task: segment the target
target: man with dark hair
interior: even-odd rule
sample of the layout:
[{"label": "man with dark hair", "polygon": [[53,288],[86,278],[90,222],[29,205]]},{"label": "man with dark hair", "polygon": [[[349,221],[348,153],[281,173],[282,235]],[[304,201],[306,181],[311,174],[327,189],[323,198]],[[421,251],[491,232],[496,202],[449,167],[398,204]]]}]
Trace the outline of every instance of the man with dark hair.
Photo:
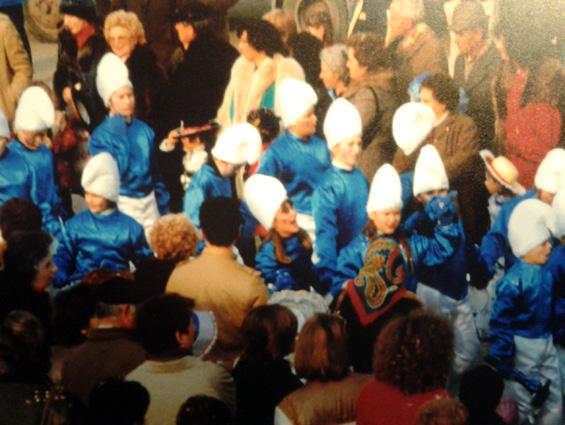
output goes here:
[{"label": "man with dark hair", "polygon": [[42,220],[42,215],[40,210],[34,203],[27,199],[21,198],[12,198],[4,203],[0,208],[0,235],[3,239],[7,240],[14,231],[37,231],[41,230]]},{"label": "man with dark hair", "polygon": [[204,361],[191,355],[196,333],[196,324],[192,322],[194,301],[177,294],[164,294],[149,300],[140,307],[136,316],[136,328],[142,344],[147,353],[147,360],[125,378],[129,381],[138,381],[149,391],[150,401],[145,424],[174,424],[177,413],[187,396],[202,394],[216,398],[226,403],[233,411],[235,407],[235,399],[233,379],[225,369],[213,363]]},{"label": "man with dark hair", "polygon": [[214,311],[218,327],[218,339],[208,358],[225,362],[227,368],[231,368],[233,362],[243,347],[241,329],[243,321],[248,311],[257,306],[266,304],[268,297],[268,291],[258,272],[237,262],[233,250],[233,246],[239,234],[241,216],[237,202],[225,197],[207,199],[201,207],[200,214],[201,227],[206,246],[200,257],[194,260],[179,263],[168,281],[166,292],[175,292],[194,299],[196,309]]}]

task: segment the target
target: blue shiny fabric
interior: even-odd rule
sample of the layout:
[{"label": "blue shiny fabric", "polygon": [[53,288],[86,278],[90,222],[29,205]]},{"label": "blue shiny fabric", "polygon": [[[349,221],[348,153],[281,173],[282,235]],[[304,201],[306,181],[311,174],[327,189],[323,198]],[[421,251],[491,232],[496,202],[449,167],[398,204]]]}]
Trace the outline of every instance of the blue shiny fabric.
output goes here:
[{"label": "blue shiny fabric", "polygon": [[496,289],[496,297],[490,322],[491,347],[490,353],[504,362],[511,362],[515,354],[514,335],[534,339],[550,337],[551,333],[552,298],[553,282],[551,274],[547,268],[530,264],[519,258],[498,283]]},{"label": "blue shiny fabric", "polygon": [[200,169],[192,178],[190,184],[185,193],[183,203],[183,211],[197,228],[200,228],[199,213],[201,206],[206,199],[217,197],[224,197],[233,198],[232,182],[230,178],[221,176],[217,170],[211,164],[205,164]]},{"label": "blue shiny fabric", "polygon": [[366,207],[369,189],[367,180],[359,169],[345,170],[333,166],[323,175],[321,184],[315,189],[312,198],[312,211],[316,228],[316,251],[319,261],[315,266],[320,280],[324,283],[330,284],[336,271],[337,259],[340,250],[346,246],[360,233],[367,221]]},{"label": "blue shiny fabric", "polygon": [[103,122],[94,130],[88,143],[88,148],[92,156],[102,152],[108,152],[117,161],[120,174],[120,195],[132,198],[143,198],[154,190],[160,214],[165,214],[169,212],[169,195],[159,175],[157,168],[154,141],[154,132],[147,124],[134,118],[128,125],[123,116],[107,116]]},{"label": "blue shiny fabric", "polygon": [[72,218],[65,224],[64,236],[54,257],[54,262],[58,268],[54,281],[54,286],[61,287],[79,280],[88,272],[101,268],[116,270],[130,270],[129,262],[137,262],[140,258],[152,255],[145,238],[143,227],[132,218],[116,209],[108,213],[93,213],[88,210],[83,211]]},{"label": "blue shiny fabric", "polygon": [[29,150],[20,142],[16,139],[11,142],[9,147],[12,152],[20,156],[32,171],[33,181],[30,194],[32,202],[36,204],[42,212],[43,226],[53,237],[60,238],[61,227],[59,218],[64,219],[66,216],[59,194],[54,174],[54,161],[52,152],[46,146],[42,145],[36,150]]},{"label": "blue shiny fabric", "polygon": [[330,166],[330,155],[325,141],[316,136],[311,136],[306,140],[300,139],[287,130],[274,141],[264,154],[260,161],[260,166],[257,173],[275,177],[281,181],[285,188],[289,198],[293,203],[296,212],[312,215],[311,197],[316,186],[321,183],[323,174]]},{"label": "blue shiny fabric", "polygon": [[290,277],[290,288],[285,288],[296,290],[307,289],[311,286],[317,287],[317,278],[311,261],[312,249],[306,250],[296,235],[284,240],[286,256],[292,261],[288,264],[279,263],[276,259],[275,254],[274,243],[270,241],[265,242],[260,248],[255,258],[255,269],[261,273],[264,282],[273,284],[278,287],[278,281],[287,273]]},{"label": "blue shiny fabric", "polygon": [[546,266],[552,276],[554,285],[553,310],[553,331],[554,343],[559,345],[565,348],[565,245],[559,245],[553,249]]},{"label": "blue shiny fabric", "polygon": [[535,198],[536,194],[535,190],[531,190],[526,193],[509,200],[502,205],[494,223],[487,234],[483,238],[480,245],[480,250],[481,262],[485,271],[491,278],[495,271],[495,266],[499,258],[503,257],[505,260],[505,269],[508,270],[514,263],[517,260],[511,251],[508,239],[508,224],[514,208],[523,200],[528,199]]},{"label": "blue shiny fabric", "polygon": [[33,174],[33,170],[29,168],[27,164],[21,156],[12,152],[8,146],[0,158],[0,206],[8,200],[12,198],[20,198],[31,199],[31,194],[34,183]]}]

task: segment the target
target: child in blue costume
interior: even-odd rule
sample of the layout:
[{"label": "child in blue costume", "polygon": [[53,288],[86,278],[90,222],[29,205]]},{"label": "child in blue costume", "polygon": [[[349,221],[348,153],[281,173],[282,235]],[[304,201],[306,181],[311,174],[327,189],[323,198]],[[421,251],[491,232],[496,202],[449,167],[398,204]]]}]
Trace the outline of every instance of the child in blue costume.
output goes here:
[{"label": "child in blue costume", "polygon": [[141,258],[152,255],[145,238],[143,227],[136,221],[116,208],[119,192],[119,171],[115,161],[108,153],[104,152],[91,158],[83,171],[81,183],[85,191],[85,198],[88,209],[77,214],[66,223],[64,231],[65,238],[59,246],[54,259],[58,269],[54,281],[54,286],[61,287],[79,281],[89,272],[101,268],[116,270],[130,270],[130,262],[135,263]]},{"label": "child in blue costume", "polygon": [[556,219],[556,231],[554,236],[557,238],[557,242],[550,255],[546,267],[551,273],[554,281],[553,328],[553,340],[559,355],[561,375],[563,386],[563,390],[565,393],[565,189],[561,189],[555,196],[553,202],[553,208]]},{"label": "child in blue costume", "polygon": [[336,273],[332,282],[331,293],[335,296],[339,293],[349,280],[354,279],[358,274],[365,262],[366,253],[375,240],[379,238],[393,238],[397,240],[405,257],[407,275],[403,286],[415,293],[415,273],[421,265],[434,265],[442,263],[453,254],[454,248],[459,242],[459,235],[457,227],[453,222],[455,214],[454,206],[449,198],[438,197],[432,200],[424,209],[430,220],[438,223],[430,237],[417,235],[405,238],[399,230],[401,222],[401,212],[403,204],[401,182],[397,173],[390,164],[383,164],[377,171],[373,179],[366,208],[369,217],[369,221],[361,233],[346,247],[341,251],[338,259]]},{"label": "child in blue costume", "polygon": [[508,223],[513,210],[518,205],[526,199],[538,199],[550,205],[555,194],[560,189],[565,187],[565,149],[557,148],[548,152],[546,156],[539,166],[535,176],[534,185],[536,186],[524,194],[516,197],[506,202],[502,205],[495,221],[488,233],[483,237],[480,247],[481,260],[484,272],[489,279],[496,272],[496,265],[499,259],[503,256],[505,269],[508,270],[516,260],[508,243]]},{"label": "child in blue costume", "polygon": [[[31,176],[29,187],[30,192],[26,197],[30,198],[41,210],[43,219],[43,227],[52,235],[57,238],[61,237],[61,224],[60,220],[65,218],[65,214],[59,194],[54,174],[54,165],[53,154],[45,145],[48,130],[54,125],[55,113],[53,103],[43,88],[32,86],[23,91],[17,106],[14,122],[14,130],[17,137],[9,144],[9,157],[13,153],[12,161],[5,165],[15,165],[22,162],[26,164]],[[21,181],[26,178],[21,173],[25,173],[26,167],[23,167],[12,179]]]},{"label": "child in blue costume", "polygon": [[312,252],[312,243],[306,232],[299,227],[296,221],[297,215],[282,183],[275,178],[270,176],[255,174],[248,179],[245,184],[245,200],[251,211],[256,218],[269,232],[266,240],[260,248],[255,260],[255,268],[260,271],[263,279],[267,284],[272,285],[274,290],[292,289],[293,290],[308,289],[312,286],[317,289],[318,285],[317,277],[311,260]]},{"label": "child in blue costume", "polygon": [[236,175],[243,165],[256,163],[261,151],[261,137],[257,129],[249,123],[239,123],[227,128],[219,135],[208,162],[193,176],[184,198],[184,212],[196,227],[200,228],[199,214],[201,206],[205,200],[215,197],[237,198],[235,179]]},{"label": "child in blue costume", "polygon": [[257,173],[272,176],[278,179],[284,186],[292,203],[298,214],[297,219],[299,226],[307,232],[313,241],[315,237],[315,227],[312,211],[311,199],[315,187],[321,183],[323,174],[330,166],[330,156],[325,142],[315,135],[317,120],[313,110],[318,98],[311,86],[302,81],[288,78],[282,81],[277,88],[277,102],[285,132],[276,139],[262,157]]},{"label": "child in blue costume", "polygon": [[[561,381],[557,353],[552,338],[552,306],[554,283],[550,271],[543,265],[547,263],[551,248],[550,241],[554,219],[552,208],[538,199],[530,199],[522,202],[514,209],[508,224],[508,237],[511,248],[517,260],[497,285],[493,313],[490,323],[491,346],[490,353],[496,361],[498,370],[507,380],[506,385],[509,395],[518,402],[519,424],[563,424],[563,418],[561,392]],[[535,411],[531,404],[532,396],[523,385],[511,378],[510,374],[513,368],[543,384],[550,379],[549,395],[539,410]]]},{"label": "child in blue costume", "polygon": [[98,64],[96,82],[98,91],[104,103],[109,109],[109,114],[105,119],[94,131],[87,146],[92,156],[102,152],[108,152],[117,162],[120,174],[120,195],[118,199],[118,206],[121,211],[131,216],[143,226],[147,235],[154,222],[162,215],[169,212],[169,196],[157,170],[153,130],[145,123],[134,118],[135,100],[127,68],[117,56],[108,52]]},{"label": "child in blue costume", "polygon": [[329,289],[337,268],[337,260],[340,250],[349,244],[361,231],[367,221],[367,214],[365,210],[368,197],[368,183],[362,172],[356,166],[361,150],[361,141],[362,125],[360,116],[356,108],[347,100],[343,98],[337,98],[330,106],[324,122],[324,131],[329,149],[332,154],[332,166],[323,174],[321,183],[315,188],[312,198],[312,209],[316,231],[316,245],[315,249],[317,258],[316,269],[323,287]]},{"label": "child in blue costume", "polygon": [[[475,276],[479,254],[464,232],[462,222],[456,218],[454,223],[459,236],[459,240],[451,256],[434,265],[424,265],[417,270],[416,277],[418,283],[416,293],[428,309],[448,319],[453,325],[455,337],[455,352],[450,390],[455,392],[460,375],[477,360],[480,354],[480,343],[474,323],[469,298],[469,278]],[[435,196],[446,197],[449,189],[449,183],[443,163],[434,145],[427,145],[421,148],[414,171],[413,194],[424,207],[424,211],[416,211],[405,221],[404,230],[408,236],[417,235],[431,237],[436,231],[437,223],[425,213],[425,209]]]}]

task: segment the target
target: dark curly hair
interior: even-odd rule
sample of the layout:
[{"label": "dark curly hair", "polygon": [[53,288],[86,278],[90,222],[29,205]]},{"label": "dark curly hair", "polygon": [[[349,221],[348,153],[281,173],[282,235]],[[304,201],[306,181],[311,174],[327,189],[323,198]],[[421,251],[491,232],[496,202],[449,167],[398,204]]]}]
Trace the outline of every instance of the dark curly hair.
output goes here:
[{"label": "dark curly hair", "polygon": [[427,88],[432,92],[435,99],[440,103],[446,105],[447,110],[453,112],[456,108],[459,102],[459,91],[452,78],[447,75],[439,73],[436,73],[427,78],[422,81],[421,88]]},{"label": "dark curly hair", "polygon": [[242,24],[238,29],[237,34],[239,38],[245,31],[247,34],[247,42],[255,49],[260,52],[264,51],[269,57],[273,57],[277,52],[286,56],[287,53],[283,43],[281,35],[275,27],[270,22],[263,20],[252,20]]},{"label": "dark curly hair", "polygon": [[250,111],[247,117],[247,122],[257,128],[261,136],[262,142],[264,144],[272,142],[277,137],[280,132],[280,125],[279,118],[270,110],[265,108],[261,108]]},{"label": "dark curly hair", "polygon": [[369,72],[373,72],[382,69],[388,69],[392,67],[392,60],[390,55],[385,48],[383,38],[380,34],[374,33],[358,33],[352,35],[347,42],[347,46],[353,50],[353,54],[360,65],[367,67]]},{"label": "dark curly hair", "polygon": [[407,395],[427,392],[445,387],[453,358],[454,354],[453,350],[454,338],[451,326],[445,319],[428,312],[416,312],[407,316],[395,319],[388,324],[380,334],[375,346],[373,361],[374,376],[377,380],[394,387]]}]

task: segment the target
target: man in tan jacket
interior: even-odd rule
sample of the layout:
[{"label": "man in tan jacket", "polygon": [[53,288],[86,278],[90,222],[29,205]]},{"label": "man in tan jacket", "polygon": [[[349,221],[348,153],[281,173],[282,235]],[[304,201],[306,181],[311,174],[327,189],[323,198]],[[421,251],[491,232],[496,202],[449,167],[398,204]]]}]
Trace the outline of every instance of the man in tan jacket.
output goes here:
[{"label": "man in tan jacket", "polygon": [[167,283],[166,292],[175,292],[195,300],[195,310],[210,310],[214,312],[218,327],[218,341],[207,358],[211,360],[219,360],[229,369],[242,348],[241,326],[248,311],[257,306],[266,304],[268,297],[268,291],[258,272],[237,262],[232,249],[239,234],[241,215],[236,201],[222,196],[205,201],[200,210],[200,222],[206,246],[199,258],[178,264]]},{"label": "man in tan jacket", "polygon": [[22,91],[28,86],[31,81],[33,72],[31,63],[18,32],[8,16],[4,14],[0,14],[0,77],[0,108],[5,114],[10,124],[12,122],[17,102]]}]

